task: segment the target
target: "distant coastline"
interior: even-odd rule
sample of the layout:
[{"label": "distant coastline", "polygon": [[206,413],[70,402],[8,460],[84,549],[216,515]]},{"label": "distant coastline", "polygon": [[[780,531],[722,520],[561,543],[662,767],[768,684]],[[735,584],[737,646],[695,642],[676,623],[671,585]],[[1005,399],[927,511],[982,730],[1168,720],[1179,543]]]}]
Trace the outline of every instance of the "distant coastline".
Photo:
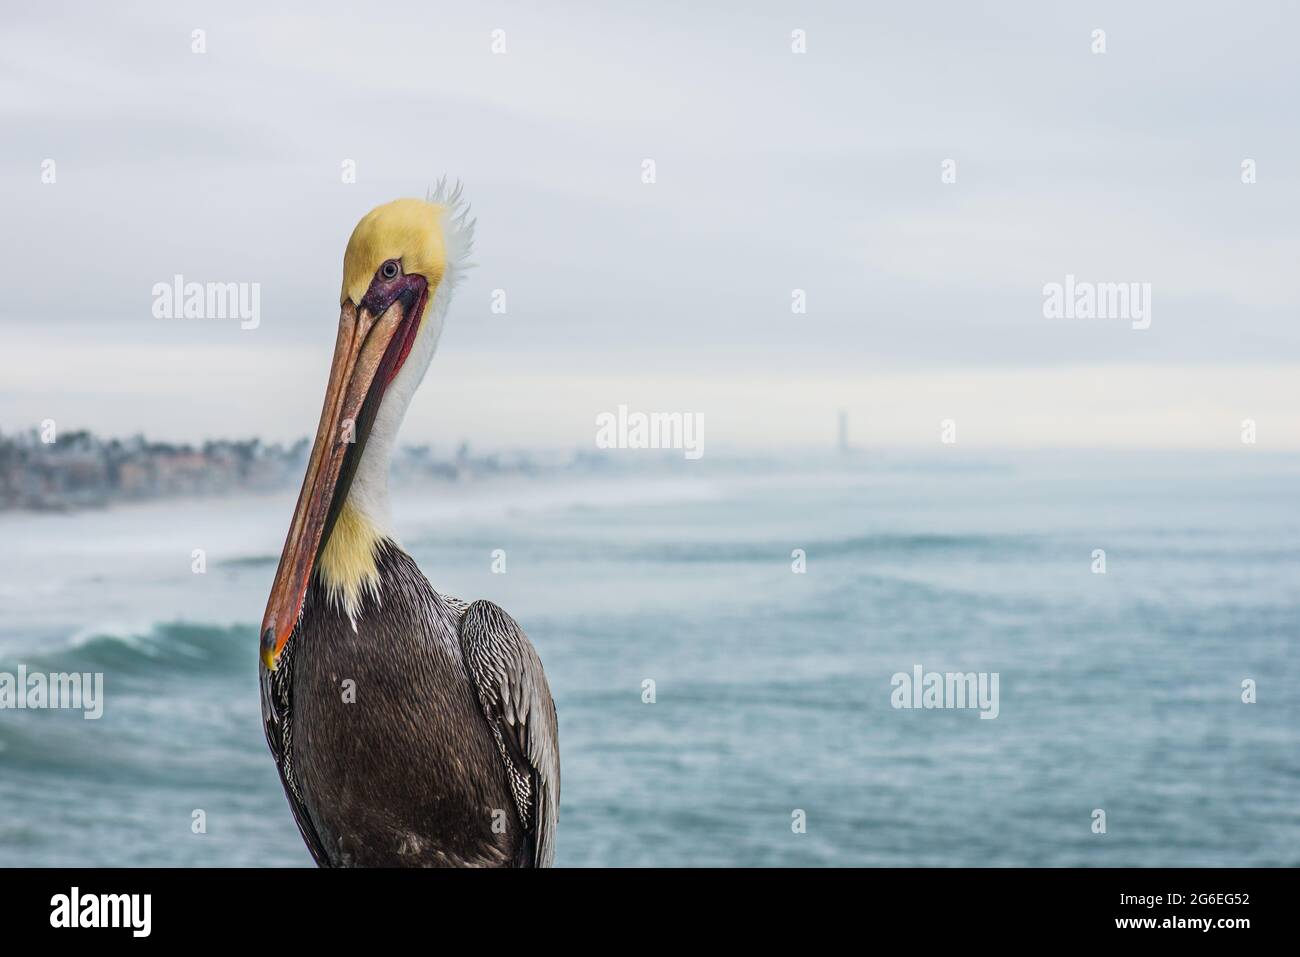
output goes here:
[{"label": "distant coastline", "polygon": [[[51,442],[37,429],[0,436],[0,511],[70,511],[138,501],[275,490],[296,485],[302,478],[310,446],[306,437],[290,444],[266,443],[259,439],[211,440],[198,444],[151,441],[140,434],[126,439],[104,438],[84,430],[57,435]],[[474,454],[463,441],[456,450],[440,454],[429,445],[404,447],[394,455],[393,472],[397,480],[420,479],[458,480],[475,476],[513,474],[531,475],[606,464],[603,456],[584,452],[554,455],[519,451]]]}]

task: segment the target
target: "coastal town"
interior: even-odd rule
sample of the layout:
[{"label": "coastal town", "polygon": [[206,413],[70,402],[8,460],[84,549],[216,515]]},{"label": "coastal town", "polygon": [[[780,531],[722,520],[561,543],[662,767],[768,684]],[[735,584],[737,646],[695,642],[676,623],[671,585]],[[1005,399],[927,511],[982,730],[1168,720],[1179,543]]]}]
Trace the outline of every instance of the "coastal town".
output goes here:
[{"label": "coastal town", "polygon": [[[181,496],[205,496],[276,490],[294,485],[302,480],[310,447],[306,437],[289,444],[263,442],[259,439],[213,440],[197,444],[151,441],[139,435],[124,439],[99,437],[85,430],[60,433],[53,441],[48,433],[35,429],[14,433],[0,433],[0,510],[61,511]],[[584,452],[550,455],[528,452],[473,453],[465,442],[443,454],[428,445],[403,447],[394,454],[392,469],[395,481],[460,480],[487,475],[510,474],[529,475],[597,464],[598,456]]]}]

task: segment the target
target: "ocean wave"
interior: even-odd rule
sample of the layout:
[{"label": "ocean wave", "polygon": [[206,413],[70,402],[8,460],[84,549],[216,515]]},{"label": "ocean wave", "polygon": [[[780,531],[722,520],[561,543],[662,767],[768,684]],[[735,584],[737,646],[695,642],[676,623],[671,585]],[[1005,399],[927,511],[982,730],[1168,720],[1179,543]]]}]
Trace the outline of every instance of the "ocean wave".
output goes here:
[{"label": "ocean wave", "polygon": [[916,554],[960,551],[989,552],[1015,549],[1024,554],[1034,544],[1032,540],[1015,536],[968,534],[883,534],[793,543],[788,540],[777,542],[663,542],[640,544],[621,553],[625,559],[677,563],[706,562],[772,562],[774,557],[786,558],[793,547],[802,548],[809,557],[829,557],[873,554],[899,557]]},{"label": "ocean wave", "polygon": [[185,671],[193,673],[228,673],[250,667],[257,659],[256,625],[217,625],[182,622],[168,622],[139,627],[103,626],[83,629],[71,635],[62,643],[35,650],[25,656],[7,652],[0,668],[11,670],[21,663],[31,671],[54,672],[86,671],[111,673],[116,676],[151,675],[163,671]]}]

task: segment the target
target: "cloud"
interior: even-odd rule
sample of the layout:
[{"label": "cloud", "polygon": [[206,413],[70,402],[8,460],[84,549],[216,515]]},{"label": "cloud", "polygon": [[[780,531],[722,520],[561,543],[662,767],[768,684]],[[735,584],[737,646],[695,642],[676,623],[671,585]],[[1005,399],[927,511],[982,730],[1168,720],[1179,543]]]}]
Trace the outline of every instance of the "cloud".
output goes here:
[{"label": "cloud", "polygon": [[[392,3],[372,17],[340,2],[286,14],[251,4],[198,9],[138,2],[125,15],[96,7],[25,7],[7,26],[0,94],[0,174],[6,181],[6,226],[0,244],[10,281],[0,315],[0,375],[29,379],[14,357],[46,367],[46,381],[124,417],[101,426],[112,432],[198,430],[200,419],[173,401],[139,407],[104,355],[165,354],[199,392],[233,377],[230,361],[283,375],[331,348],[342,246],[363,211],[396,195],[418,195],[443,171],[463,177],[480,223],[476,271],[458,294],[435,375],[460,375],[452,364],[514,368],[529,357],[578,367],[587,380],[631,370],[667,383],[764,383],[792,375],[846,384],[882,369],[908,376],[906,388],[940,392],[953,377],[1034,374],[1081,365],[1156,368],[1193,382],[1205,366],[1300,363],[1295,287],[1300,133],[1286,119],[1299,68],[1288,45],[1300,12],[1283,4],[1227,18],[1216,5],[1180,5],[1179,16],[1114,3],[1079,12],[1028,3],[947,12],[833,3],[799,11],[774,3],[715,12],[671,2],[640,10]],[[149,321],[149,289],[177,273],[199,280],[261,283],[264,326],[248,341]],[[1070,273],[1095,281],[1150,281],[1157,315],[1145,334],[1099,324],[1051,323],[1041,317],[1041,287]],[[271,430],[305,431],[287,410],[262,405],[253,420]],[[22,349],[35,325],[64,328],[51,354]],[[1259,183],[1242,185],[1238,167],[1246,156],[1258,161]],[[1088,52],[1091,29],[1107,29],[1108,53]],[[808,54],[790,53],[792,28],[808,30]],[[231,433],[253,411],[230,398]],[[40,183],[43,159],[57,161],[58,183]],[[507,290],[507,314],[488,310],[494,289]],[[491,54],[491,30],[505,30],[507,55]],[[957,161],[957,183],[940,183],[940,162]],[[14,404],[0,412],[3,427],[26,424]],[[207,53],[190,52],[192,29],[206,29]],[[808,313],[790,312],[792,290],[807,291]],[[656,160],[657,183],[639,181],[643,159]],[[356,161],[358,183],[341,183],[343,160]],[[802,432],[794,423],[769,434],[794,442]],[[505,424],[482,421],[483,435],[505,437]],[[492,379],[508,396],[521,380]]]}]

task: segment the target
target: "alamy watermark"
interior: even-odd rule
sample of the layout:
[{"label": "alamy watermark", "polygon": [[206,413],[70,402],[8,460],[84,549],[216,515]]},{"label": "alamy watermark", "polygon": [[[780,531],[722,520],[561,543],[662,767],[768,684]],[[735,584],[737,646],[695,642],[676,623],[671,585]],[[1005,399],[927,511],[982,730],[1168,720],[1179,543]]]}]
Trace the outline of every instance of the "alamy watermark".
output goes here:
[{"label": "alamy watermark", "polygon": [[616,412],[601,412],[596,417],[596,447],[603,449],[682,449],[687,460],[699,460],[704,453],[703,440],[703,414],[687,412],[629,412],[628,405],[619,405]]},{"label": "alamy watermark", "polygon": [[50,899],[51,912],[49,921],[52,928],[116,928],[129,929],[136,938],[148,937],[151,932],[151,893],[98,894],[81,892],[78,886],[72,886],[68,894],[56,894]]},{"label": "alamy watermark", "polygon": [[981,719],[995,719],[1000,712],[999,697],[999,673],[975,672],[962,673],[948,672],[925,672],[920,664],[915,664],[911,673],[897,672],[891,677],[891,705],[896,709],[979,709]]},{"label": "alamy watermark", "polygon": [[1102,282],[1076,281],[1074,274],[1067,274],[1064,283],[1050,282],[1043,286],[1043,316],[1050,319],[1122,319],[1131,321],[1133,329],[1144,330],[1151,326],[1151,284],[1147,282]]},{"label": "alamy watermark", "polygon": [[31,710],[82,710],[84,719],[95,720],[103,715],[103,673],[54,673],[28,672],[26,665],[20,665],[16,673],[0,672],[0,710],[12,709]]},{"label": "alamy watermark", "polygon": [[256,329],[260,324],[260,282],[186,282],[182,274],[175,274],[171,283],[159,282],[152,287],[153,302],[152,313],[156,319],[238,319],[242,330]]}]

